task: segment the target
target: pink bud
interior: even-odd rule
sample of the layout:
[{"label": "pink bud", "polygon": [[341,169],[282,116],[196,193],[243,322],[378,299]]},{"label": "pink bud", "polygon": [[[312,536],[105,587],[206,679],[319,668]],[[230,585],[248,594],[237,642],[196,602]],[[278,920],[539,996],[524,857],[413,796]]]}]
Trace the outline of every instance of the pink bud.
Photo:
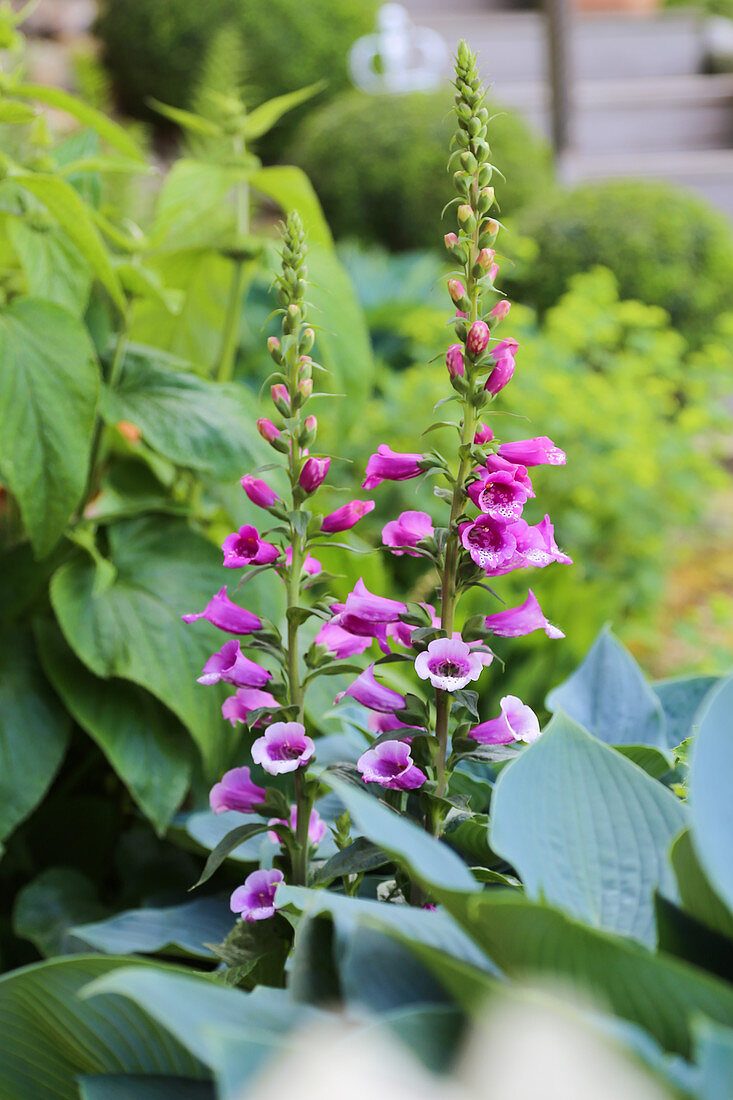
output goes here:
[{"label": "pink bud", "polygon": [[375,501],[367,501],[353,500],[323,518],[321,532],[328,534],[336,533],[351,529],[365,515],[372,511],[375,506]]},{"label": "pink bud", "polygon": [[485,231],[491,235],[496,235],[498,232],[500,227],[498,222],[492,219],[487,222],[485,226]]},{"label": "pink bud", "polygon": [[488,270],[488,274],[489,278],[492,283],[494,282],[499,272],[499,267],[497,263],[492,263]]},{"label": "pink bud", "polygon": [[323,482],[330,466],[330,458],[326,457],[322,458],[313,457],[309,457],[306,461],[301,471],[299,479],[299,484],[306,492],[311,493],[315,491]]},{"label": "pink bud", "polygon": [[271,444],[281,438],[281,433],[269,419],[263,418],[259,418],[256,423],[257,429],[262,438]]},{"label": "pink bud", "polygon": [[495,305],[490,314],[491,318],[501,321],[507,317],[511,309],[511,304],[507,299],[502,299]]},{"label": "pink bud", "polygon": [[274,336],[268,337],[267,344],[268,350],[275,361],[280,363],[282,360],[280,340]]},{"label": "pink bud", "polygon": [[489,342],[490,333],[488,325],[482,321],[475,321],[471,326],[466,341],[466,350],[473,356],[477,356],[484,352]]},{"label": "pink bud", "polygon": [[458,207],[457,214],[458,221],[462,224],[466,222],[473,217],[473,208],[468,204],[463,204]]},{"label": "pink bud", "polygon": [[274,404],[281,413],[286,416],[290,416],[290,399],[288,389],[283,383],[271,385],[271,397]]},{"label": "pink bud", "polygon": [[453,302],[457,303],[464,299],[466,295],[465,287],[459,279],[449,279],[447,285],[448,291]]},{"label": "pink bud", "polygon": [[250,475],[246,475],[241,480],[241,486],[252,503],[265,508],[271,507],[276,501],[280,499],[277,495],[264,480],[256,478]]},{"label": "pink bud", "polygon": [[465,367],[463,355],[463,346],[457,343],[450,346],[446,354],[446,364],[450,378],[454,378],[458,376],[463,376],[465,372]]},{"label": "pink bud", "polygon": [[497,343],[491,351],[492,356],[497,361],[506,355],[514,355],[519,345],[515,338],[507,337]]},{"label": "pink bud", "polygon": [[474,435],[474,443],[479,445],[493,440],[494,434],[490,427],[480,422]]},{"label": "pink bud", "polygon": [[304,425],[307,432],[311,433],[315,433],[317,430],[317,420],[315,416],[311,414],[305,418]]},{"label": "pink bud", "polygon": [[494,396],[501,391],[511,379],[515,368],[515,361],[512,355],[506,355],[497,360],[495,367],[489,375],[485,384],[485,390]]},{"label": "pink bud", "polygon": [[307,378],[301,380],[298,384],[298,392],[305,400],[311,396],[313,389],[313,383],[311,378]]},{"label": "pink bud", "polygon": [[483,269],[487,269],[494,260],[495,250],[488,248],[482,248],[477,257],[477,262]]},{"label": "pink bud", "polygon": [[444,241],[446,248],[450,250],[454,247],[459,243],[459,239],[456,233],[450,232],[444,236]]}]

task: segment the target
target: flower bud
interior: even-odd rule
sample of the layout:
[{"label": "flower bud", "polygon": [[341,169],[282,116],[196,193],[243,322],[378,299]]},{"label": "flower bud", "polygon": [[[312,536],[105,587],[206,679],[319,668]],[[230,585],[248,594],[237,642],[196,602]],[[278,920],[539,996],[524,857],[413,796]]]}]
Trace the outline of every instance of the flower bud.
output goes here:
[{"label": "flower bud", "polygon": [[500,227],[498,222],[492,219],[486,223],[485,228],[486,233],[492,236],[496,236],[498,233]]},{"label": "flower bud", "polygon": [[268,508],[274,505],[280,498],[270,487],[264,480],[256,478],[250,475],[245,475],[241,480],[241,484],[242,488],[251,502],[260,507]]},{"label": "flower bud", "polygon": [[116,425],[117,429],[124,438],[129,442],[134,444],[139,443],[142,437],[142,430],[135,424],[126,420],[121,420]]},{"label": "flower bud", "polygon": [[478,445],[492,441],[494,437],[492,429],[483,423],[479,423],[474,435],[474,443]]},{"label": "flower bud", "polygon": [[492,263],[489,269],[488,274],[489,279],[493,284],[499,272],[499,267],[497,263]]},{"label": "flower bud", "polygon": [[473,210],[470,204],[463,204],[458,207],[457,214],[458,221],[463,225],[474,217]]},{"label": "flower bud", "polygon": [[305,418],[299,441],[302,446],[307,447],[314,441],[317,431],[317,420],[314,415],[310,415]]},{"label": "flower bud", "polygon": [[504,299],[498,302],[490,312],[490,318],[500,321],[507,317],[511,309],[511,304],[508,300]]},{"label": "flower bud", "polygon": [[488,346],[490,334],[488,325],[482,321],[475,321],[470,328],[466,340],[466,350],[473,356],[478,356],[482,354]]},{"label": "flower bud", "polygon": [[273,402],[280,413],[284,416],[290,416],[291,410],[290,399],[288,389],[284,384],[280,383],[271,386],[271,397]]},{"label": "flower bud", "polygon": [[311,327],[307,327],[302,332],[299,343],[299,351],[301,355],[307,355],[312,350],[315,340],[315,335],[314,331]]},{"label": "flower bud", "polygon": [[479,252],[477,258],[477,262],[481,268],[485,270],[489,268],[494,259],[495,253],[494,249],[486,248],[482,248]]},{"label": "flower bud", "polygon": [[325,478],[329,469],[331,460],[327,457],[321,458],[309,457],[304,464],[299,477],[299,483],[301,488],[307,493],[312,493],[321,485]]},{"label": "flower bud", "polygon": [[515,368],[515,361],[513,355],[506,355],[497,360],[496,365],[489,375],[485,384],[485,390],[493,396],[499,393],[508,383],[511,379]]},{"label": "flower bud", "polygon": [[446,249],[451,249],[455,247],[459,243],[459,239],[456,233],[451,232],[444,235],[444,241]]},{"label": "flower bud", "polygon": [[281,439],[281,433],[273,423],[269,419],[263,418],[259,418],[256,423],[257,429],[262,438],[271,445],[276,445]]},{"label": "flower bud", "polygon": [[300,381],[311,378],[312,374],[312,361],[311,357],[307,355],[302,355],[299,360],[298,373],[298,381]]},{"label": "flower bud", "polygon": [[283,318],[282,326],[285,333],[290,334],[294,332],[300,320],[301,313],[298,304],[292,303],[288,305]]},{"label": "flower bud", "polygon": [[454,303],[459,304],[466,296],[465,287],[461,281],[457,279],[449,279],[447,285],[449,294]]},{"label": "flower bud", "polygon": [[280,340],[275,336],[270,336],[267,341],[267,347],[269,352],[273,359],[278,365],[282,363],[283,359],[281,349]]},{"label": "flower bud", "polygon": [[454,378],[458,376],[463,376],[465,372],[465,367],[463,353],[463,346],[457,343],[450,346],[446,354],[446,364],[450,378]]},{"label": "flower bud", "polygon": [[313,389],[313,382],[311,378],[304,378],[298,383],[297,390],[298,394],[301,395],[303,402],[312,396]]},{"label": "flower bud", "polygon": [[462,168],[467,172],[475,173],[478,167],[478,163],[474,155],[467,148],[461,155],[460,159]]},{"label": "flower bud", "polygon": [[494,188],[491,186],[481,188],[479,195],[478,206],[480,214],[488,211],[495,202],[495,195]]}]

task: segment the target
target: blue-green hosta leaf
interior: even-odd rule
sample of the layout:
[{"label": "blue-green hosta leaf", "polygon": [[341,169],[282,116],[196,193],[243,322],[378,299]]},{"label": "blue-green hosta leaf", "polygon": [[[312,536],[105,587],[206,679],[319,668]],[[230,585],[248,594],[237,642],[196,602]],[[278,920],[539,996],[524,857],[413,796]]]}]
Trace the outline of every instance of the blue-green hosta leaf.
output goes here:
[{"label": "blue-green hosta leaf", "polygon": [[714,686],[719,682],[719,677],[711,676],[694,676],[658,681],[651,685],[660,701],[665,715],[667,747],[673,749],[692,734],[693,719],[701,705]]},{"label": "blue-green hosta leaf", "polygon": [[656,888],[674,897],[675,883],[667,855],[672,839],[686,826],[685,806],[668,790],[620,754],[599,742],[561,712],[553,718],[542,737],[499,774],[492,802],[491,847],[516,868],[530,897],[542,898],[591,925],[631,936],[651,946],[655,940],[653,895]]},{"label": "blue-green hosta leaf", "polygon": [[698,921],[733,941],[733,913],[720,898],[709,882],[701,865],[693,844],[691,830],[687,829],[677,839],[671,849],[670,858],[676,876],[679,896],[684,910]]},{"label": "blue-green hosta leaf", "polygon": [[83,554],[62,566],[51,579],[51,599],[59,624],[71,648],[95,675],[106,679],[117,676],[143,686],[174,712],[196,741],[212,778],[226,762],[231,741],[220,709],[224,693],[217,686],[204,688],[195,681],[209,655],[222,645],[222,635],[203,621],[188,625],[182,622],[181,613],[201,610],[223,583],[220,551],[179,519],[156,516],[120,522],[109,529],[110,559],[116,572],[113,580],[100,586],[95,564]]},{"label": "blue-green hosta leaf", "polygon": [[561,710],[599,739],[609,744],[645,744],[667,749],[663,711],[660,702],[632,657],[607,628],[601,632],[581,664],[564,683],[549,693],[546,704],[551,711]]},{"label": "blue-green hosta leaf", "polygon": [[217,943],[227,935],[235,919],[226,901],[210,898],[201,898],[176,906],[128,910],[94,923],[77,924],[69,932],[84,944],[105,954],[172,954],[202,958],[211,958],[215,955],[206,944]]},{"label": "blue-green hosta leaf", "polygon": [[126,356],[121,378],[113,391],[107,390],[103,393],[102,412],[108,422],[130,421],[139,427],[146,442],[151,448],[178,465],[196,470],[219,480],[234,480],[247,470],[269,459],[270,455],[256,430],[257,404],[255,398],[242,385],[222,385],[201,378],[185,369],[186,364],[180,363],[177,370],[167,356],[165,365],[157,360],[154,348],[134,347]]},{"label": "blue-green hosta leaf", "polygon": [[[207,1075],[200,1062],[149,1015],[117,997],[105,995],[93,1000],[82,1000],[78,994],[89,983],[130,965],[127,958],[68,956],[12,971],[0,977],[0,1095],[13,1100],[78,1100],[77,1075],[118,1074],[167,1075],[201,1079]],[[139,969],[155,973],[163,981],[173,969],[140,960]]]},{"label": "blue-green hosta leaf", "polygon": [[733,1029],[713,1024],[706,1020],[700,1020],[695,1030],[695,1061],[699,1070],[695,1093],[699,1100],[720,1100],[730,1094],[731,1086],[733,1082]]},{"label": "blue-green hosta leaf", "polygon": [[4,839],[35,807],[43,797],[63,759],[69,739],[71,724],[69,717],[46,681],[38,659],[30,630],[5,627],[0,633],[0,840]]},{"label": "blue-green hosta leaf", "polygon": [[18,500],[21,514],[38,558],[47,555],[59,540],[85,489],[99,383],[92,345],[81,321],[59,306],[36,298],[17,299],[0,312],[0,479]]},{"label": "blue-green hosta leaf", "polygon": [[733,912],[733,799],[731,795],[731,782],[733,778],[733,675],[725,680],[713,692],[699,717],[699,725],[690,767],[689,792],[692,838],[696,851],[713,887]]}]

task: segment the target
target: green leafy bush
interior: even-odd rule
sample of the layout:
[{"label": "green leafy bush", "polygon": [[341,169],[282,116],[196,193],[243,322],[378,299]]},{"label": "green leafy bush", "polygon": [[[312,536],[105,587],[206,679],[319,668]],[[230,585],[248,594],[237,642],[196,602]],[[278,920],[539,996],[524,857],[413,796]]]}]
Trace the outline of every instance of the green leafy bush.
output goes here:
[{"label": "green leafy bush", "polygon": [[[310,112],[300,127],[287,157],[310,175],[335,235],[382,243],[392,251],[442,245],[440,224],[435,217],[452,193],[446,170],[445,150],[451,134],[450,99],[444,92],[398,96],[369,96],[353,90]],[[498,112],[491,124],[492,159],[512,184],[508,187],[497,173],[493,180],[502,216],[520,208],[533,196],[544,194],[553,188],[550,149],[512,112],[493,107]]]},{"label": "green leafy bush", "polygon": [[708,336],[720,312],[730,307],[730,289],[733,284],[733,236],[727,219],[700,198],[664,182],[616,181],[602,184],[588,184],[537,202],[520,213],[515,224],[516,231],[534,242],[513,273],[508,271],[506,291],[543,311],[559,299],[572,275],[600,264],[613,271],[618,281],[621,296],[660,306],[668,312],[673,324],[693,343],[699,344]]},{"label": "green leafy bush", "polygon": [[347,84],[347,53],[354,40],[374,28],[376,4],[362,0],[313,0],[301,5],[282,0],[265,4],[252,0],[104,0],[95,30],[102,40],[104,60],[112,74],[121,106],[131,114],[150,117],[149,96],[178,107],[188,107],[204,55],[215,31],[227,22],[240,30],[244,45],[248,98],[250,106],[325,78],[331,93]]}]

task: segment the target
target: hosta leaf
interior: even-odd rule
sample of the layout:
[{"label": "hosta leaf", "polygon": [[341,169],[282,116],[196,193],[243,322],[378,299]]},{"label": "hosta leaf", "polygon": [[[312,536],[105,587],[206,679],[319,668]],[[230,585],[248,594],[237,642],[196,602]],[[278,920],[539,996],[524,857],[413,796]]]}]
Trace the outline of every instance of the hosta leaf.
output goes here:
[{"label": "hosta leaf", "polygon": [[109,682],[93,675],[74,655],[55,624],[45,623],[37,629],[37,641],[44,670],[67,708],[81,727],[94,739],[143,811],[160,834],[164,832],[187,792],[192,765],[190,746],[185,730],[166,707],[146,691],[126,681]]},{"label": "hosta leaf", "polygon": [[120,522],[109,529],[110,558],[116,572],[114,580],[105,587],[99,587],[94,562],[81,554],[55,572],[51,584],[51,600],[62,630],[73,651],[95,675],[106,679],[117,676],[143,686],[174,712],[195,739],[212,777],[225,765],[230,742],[220,711],[223,693],[217,686],[204,688],[195,682],[207,657],[221,646],[222,635],[207,623],[184,624],[180,614],[201,609],[222,584],[221,555],[214,546],[177,518],[154,516]]},{"label": "hosta leaf", "polygon": [[70,719],[46,681],[36,653],[30,630],[6,628],[0,634],[0,840],[4,839],[34,808],[43,797],[61,763],[67,747],[71,725]]},{"label": "hosta leaf", "polygon": [[674,896],[674,879],[667,855],[672,840],[686,825],[686,808],[672,793],[614,750],[599,742],[561,712],[553,718],[542,737],[501,772],[493,795],[490,840],[492,848],[516,868],[530,897],[543,898],[586,923],[633,937],[651,946],[655,939],[653,895],[657,888]]},{"label": "hosta leaf", "polygon": [[730,790],[733,773],[733,675],[722,682],[709,698],[701,714],[690,767],[689,792],[692,838],[696,851],[713,887],[733,912],[733,801]]},{"label": "hosta leaf", "polygon": [[712,689],[719,681],[719,677],[709,676],[693,676],[659,681],[652,684],[652,688],[660,700],[666,720],[666,740],[668,749],[674,748],[691,735],[693,719],[701,704]]},{"label": "hosta leaf", "polygon": [[220,480],[233,480],[260,461],[265,454],[264,445],[256,430],[256,401],[242,385],[221,385],[203,379],[192,373],[156,362],[156,349],[137,347],[127,354],[121,379],[113,391],[105,390],[102,403],[103,415],[108,422],[130,421],[139,427],[145,440],[153,449],[178,465],[196,470]]},{"label": "hosta leaf", "polygon": [[684,909],[699,921],[733,941],[733,912],[729,910],[710,884],[700,863],[693,844],[691,831],[688,829],[680,835],[672,846],[670,857],[676,876],[679,895]]},{"label": "hosta leaf", "polygon": [[49,553],[62,534],[71,515],[80,502],[85,487],[99,383],[92,347],[82,322],[60,307],[44,300],[18,299],[0,311],[0,477],[16,498],[37,557]]},{"label": "hosta leaf", "polygon": [[608,629],[603,629],[581,664],[564,683],[550,692],[546,702],[551,711],[561,710],[599,739],[609,744],[643,744],[667,748],[664,715],[659,700],[645,679],[641,670],[628,652]]},{"label": "hosta leaf", "polygon": [[227,903],[214,898],[202,898],[179,905],[160,908],[146,908],[126,911],[93,923],[75,924],[70,933],[85,945],[107,954],[171,954],[211,959],[214,954],[208,945],[224,937],[229,931],[234,919]]}]

